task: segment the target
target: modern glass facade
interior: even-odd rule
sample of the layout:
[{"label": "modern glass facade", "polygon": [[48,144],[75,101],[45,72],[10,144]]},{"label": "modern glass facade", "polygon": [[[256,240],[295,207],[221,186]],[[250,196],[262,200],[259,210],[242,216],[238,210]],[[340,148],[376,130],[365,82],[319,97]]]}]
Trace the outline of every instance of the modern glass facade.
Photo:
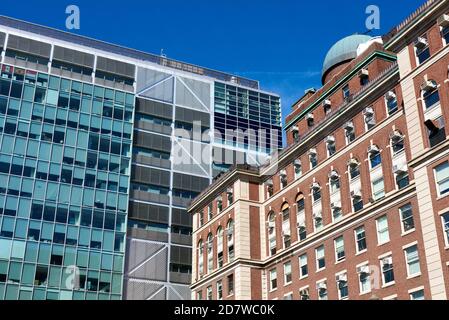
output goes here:
[{"label": "modern glass facade", "polygon": [[[215,117],[214,121],[216,132],[216,140],[224,144],[248,150],[256,151],[268,154],[282,147],[282,129],[281,120],[280,97],[245,88],[219,82],[215,82]],[[240,131],[240,134],[236,136],[234,130]]]},{"label": "modern glass facade", "polygon": [[129,187],[130,183],[131,153],[133,129],[134,95],[120,91],[2,64],[0,87],[0,300],[31,299],[122,299],[122,294]]},{"label": "modern glass facade", "polygon": [[[133,300],[190,299],[192,220],[186,209],[190,202],[210,184],[213,178],[232,164],[223,162],[229,153],[232,159],[262,158],[281,145],[281,140],[269,140],[268,146],[251,148],[244,144],[223,143],[213,135],[215,112],[217,128],[267,130],[280,129],[280,112],[279,97],[260,91],[258,82],[87,38],[0,16],[0,299],[122,299]],[[225,89],[224,112],[219,110],[221,96],[214,93]]]}]

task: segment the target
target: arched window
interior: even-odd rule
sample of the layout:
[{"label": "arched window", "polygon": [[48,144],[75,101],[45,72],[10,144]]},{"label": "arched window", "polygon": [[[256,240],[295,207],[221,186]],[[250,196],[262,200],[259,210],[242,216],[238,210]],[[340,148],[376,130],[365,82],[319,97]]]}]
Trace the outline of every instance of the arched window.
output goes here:
[{"label": "arched window", "polygon": [[315,182],[315,183],[312,184],[311,188],[313,201],[316,202],[320,200],[321,200],[321,188],[320,184]]},{"label": "arched window", "polygon": [[336,153],[336,140],[334,136],[329,136],[326,138],[326,142],[328,154],[329,158],[330,157]]},{"label": "arched window", "polygon": [[380,150],[376,145],[371,145],[368,151],[368,155],[370,163],[371,169],[373,169],[381,165],[382,160]]},{"label": "arched window", "polygon": [[360,162],[355,158],[353,158],[349,160],[348,165],[348,170],[351,181],[359,177],[360,175]]},{"label": "arched window", "polygon": [[223,238],[224,232],[222,227],[220,226],[217,230],[217,265],[220,269],[223,265],[223,259],[224,243]]},{"label": "arched window", "polygon": [[200,276],[202,276],[204,273],[204,245],[202,240],[201,239],[198,243],[198,248],[197,246],[198,254],[198,271]]},{"label": "arched window", "polygon": [[276,215],[272,210],[268,215],[268,221],[267,226],[268,232],[269,246],[270,254],[272,255],[276,254],[277,247],[276,236]]},{"label": "arched window", "polygon": [[399,130],[395,130],[390,136],[391,145],[393,153],[393,155],[395,155],[403,151],[404,149],[404,136]]},{"label": "arched window", "polygon": [[305,203],[305,201],[304,194],[300,193],[296,198],[297,210],[297,220],[298,238],[300,241],[305,240],[307,236],[306,225]]},{"label": "arched window", "polygon": [[213,269],[213,236],[211,232],[208,236],[207,241],[207,248],[208,266],[208,272],[211,272]]},{"label": "arched window", "polygon": [[431,108],[436,105],[439,104],[440,100],[437,83],[433,80],[425,80],[421,87],[422,91],[422,97],[424,102],[424,106],[426,110]]},{"label": "arched window", "polygon": [[334,170],[330,172],[329,177],[329,181],[331,194],[340,190],[340,177],[337,171]]},{"label": "arched window", "polygon": [[281,210],[282,212],[282,234],[283,238],[284,248],[287,248],[291,246],[291,236],[290,215],[290,210],[289,205],[288,203],[284,203]]},{"label": "arched window", "polygon": [[366,125],[366,130],[368,131],[372,129],[376,124],[375,117],[374,109],[371,107],[367,107],[363,112]]},{"label": "arched window", "polygon": [[228,256],[228,262],[232,262],[234,259],[234,222],[232,219],[228,221],[227,228],[227,238]]}]

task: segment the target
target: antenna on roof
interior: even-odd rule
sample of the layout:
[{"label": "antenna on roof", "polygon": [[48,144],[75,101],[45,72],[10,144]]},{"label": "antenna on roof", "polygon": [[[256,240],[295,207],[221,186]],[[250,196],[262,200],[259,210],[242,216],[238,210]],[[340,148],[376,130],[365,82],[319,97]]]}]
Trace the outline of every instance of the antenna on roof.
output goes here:
[{"label": "antenna on roof", "polygon": [[160,52],[160,56],[163,58],[167,58],[167,56],[164,52],[164,51],[163,47]]}]

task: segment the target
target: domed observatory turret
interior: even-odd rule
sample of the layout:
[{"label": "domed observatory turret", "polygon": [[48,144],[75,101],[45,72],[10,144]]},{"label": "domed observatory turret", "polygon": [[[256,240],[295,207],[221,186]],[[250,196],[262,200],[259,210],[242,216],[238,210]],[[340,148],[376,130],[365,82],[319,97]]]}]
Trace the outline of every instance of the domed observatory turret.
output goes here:
[{"label": "domed observatory turret", "polygon": [[333,76],[337,74],[349,63],[358,56],[358,50],[359,46],[368,42],[375,39],[370,36],[364,35],[352,35],[347,37],[346,37],[334,44],[328,52],[324,61],[322,73],[322,81],[323,85],[329,81]]}]

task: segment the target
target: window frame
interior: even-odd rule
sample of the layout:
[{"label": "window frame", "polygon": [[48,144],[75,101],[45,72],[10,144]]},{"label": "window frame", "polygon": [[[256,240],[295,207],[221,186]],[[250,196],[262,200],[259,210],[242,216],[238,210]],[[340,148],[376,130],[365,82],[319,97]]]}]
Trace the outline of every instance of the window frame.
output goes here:
[{"label": "window frame", "polygon": [[[383,216],[376,219],[376,231],[378,246],[381,246],[390,242],[391,241],[390,232],[390,227],[388,218],[387,214]],[[385,220],[386,225],[381,231],[380,227],[380,222],[384,222]],[[385,233],[386,235],[385,239],[382,239],[382,237]]]},{"label": "window frame", "polygon": [[[422,275],[421,260],[419,256],[419,251],[418,244],[413,244],[408,246],[403,249],[404,253],[405,261],[406,262],[407,276],[408,278],[412,278],[417,277]],[[413,248],[415,249],[416,257],[414,257],[414,260],[410,261],[410,258],[408,250],[412,249]],[[418,271],[412,274],[410,268],[411,264],[417,264],[418,270]]]}]

